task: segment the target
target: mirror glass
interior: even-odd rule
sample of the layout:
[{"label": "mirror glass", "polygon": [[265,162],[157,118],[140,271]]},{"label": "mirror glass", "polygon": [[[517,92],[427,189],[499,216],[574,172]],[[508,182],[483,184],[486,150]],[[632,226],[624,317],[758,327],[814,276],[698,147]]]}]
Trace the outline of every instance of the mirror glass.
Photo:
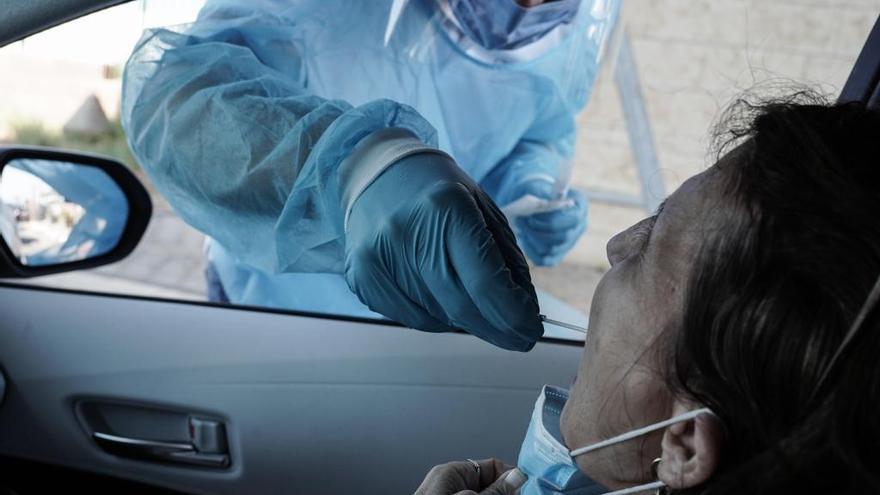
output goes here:
[{"label": "mirror glass", "polygon": [[127,198],[116,182],[102,170],[94,166],[43,159],[20,159],[11,160],[2,170],[0,177],[0,232],[4,241],[23,266],[42,266],[77,261],[102,255],[110,251],[118,244],[127,222],[129,208]]}]

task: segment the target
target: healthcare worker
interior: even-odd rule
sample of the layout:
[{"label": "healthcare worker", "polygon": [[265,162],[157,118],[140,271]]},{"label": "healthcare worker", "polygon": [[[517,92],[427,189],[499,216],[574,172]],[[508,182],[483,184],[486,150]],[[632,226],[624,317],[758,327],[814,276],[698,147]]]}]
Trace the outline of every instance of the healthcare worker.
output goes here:
[{"label": "healthcare worker", "polygon": [[528,8],[512,0],[380,0],[356,2],[319,0],[209,0],[194,24],[145,32],[125,68],[122,118],[133,152],[159,189],[186,221],[208,235],[209,271],[218,282],[213,293],[236,303],[359,316],[384,315],[420,330],[441,331],[463,329],[503,348],[528,350],[542,333],[536,297],[524,258],[507,223],[511,220],[523,250],[538,265],[554,265],[568,252],[586,227],[586,199],[567,185],[575,138],[575,114],[585,105],[596,77],[599,58],[618,11],[613,0],[556,0]]}]

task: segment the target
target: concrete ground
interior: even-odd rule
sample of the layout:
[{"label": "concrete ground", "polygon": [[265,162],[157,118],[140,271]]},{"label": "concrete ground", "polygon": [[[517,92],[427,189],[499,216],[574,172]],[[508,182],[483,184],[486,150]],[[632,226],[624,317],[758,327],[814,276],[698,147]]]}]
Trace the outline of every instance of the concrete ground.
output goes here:
[{"label": "concrete ground", "polygon": [[[834,95],[840,89],[880,9],[880,0],[628,0],[624,5],[622,24],[630,37],[666,192],[672,192],[684,179],[712,164],[709,130],[724,107],[741,91],[779,81],[806,83]],[[39,283],[95,290],[189,299],[203,298],[201,235],[178,219],[162,200],[157,198],[156,213],[140,246],[127,260],[88,272],[45,277]],[[0,138],[10,138],[12,124],[23,119],[42,122],[49,127],[60,127],[87,95],[96,93],[110,117],[118,111],[119,79],[104,79],[102,66],[80,62],[56,61],[34,56],[24,47],[14,45],[0,50],[0,87]],[[639,194],[638,181],[620,103],[620,97],[612,80],[613,55],[601,74],[591,100],[579,119],[578,144],[572,186]],[[639,209],[618,207],[595,202],[590,206],[589,230],[559,267],[533,269],[535,284],[578,308],[586,310],[598,279],[608,267],[603,248],[611,236],[649,213]]]}]

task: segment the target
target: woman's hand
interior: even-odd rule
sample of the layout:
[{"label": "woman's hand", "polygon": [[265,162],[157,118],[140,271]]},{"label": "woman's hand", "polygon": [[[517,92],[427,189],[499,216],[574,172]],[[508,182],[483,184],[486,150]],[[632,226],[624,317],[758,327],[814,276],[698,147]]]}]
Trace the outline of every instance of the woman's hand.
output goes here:
[{"label": "woman's hand", "polygon": [[[526,477],[518,470],[496,459],[485,459],[476,461],[457,461],[439,465],[432,468],[414,495],[514,495],[518,488],[524,484]],[[479,470],[473,463],[479,464]]]}]

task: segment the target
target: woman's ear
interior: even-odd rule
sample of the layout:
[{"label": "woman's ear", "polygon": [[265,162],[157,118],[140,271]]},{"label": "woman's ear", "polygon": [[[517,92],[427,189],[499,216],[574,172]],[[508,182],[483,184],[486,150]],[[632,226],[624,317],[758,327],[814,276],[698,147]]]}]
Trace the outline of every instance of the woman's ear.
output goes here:
[{"label": "woman's ear", "polygon": [[[662,439],[662,456],[657,472],[659,480],[671,488],[678,489],[690,488],[708,481],[714,473],[719,461],[723,436],[722,426],[716,416],[706,413],[698,416],[691,420],[673,425],[667,428]],[[694,408],[692,404],[687,404],[676,400],[673,406],[672,416],[686,413]]]}]

